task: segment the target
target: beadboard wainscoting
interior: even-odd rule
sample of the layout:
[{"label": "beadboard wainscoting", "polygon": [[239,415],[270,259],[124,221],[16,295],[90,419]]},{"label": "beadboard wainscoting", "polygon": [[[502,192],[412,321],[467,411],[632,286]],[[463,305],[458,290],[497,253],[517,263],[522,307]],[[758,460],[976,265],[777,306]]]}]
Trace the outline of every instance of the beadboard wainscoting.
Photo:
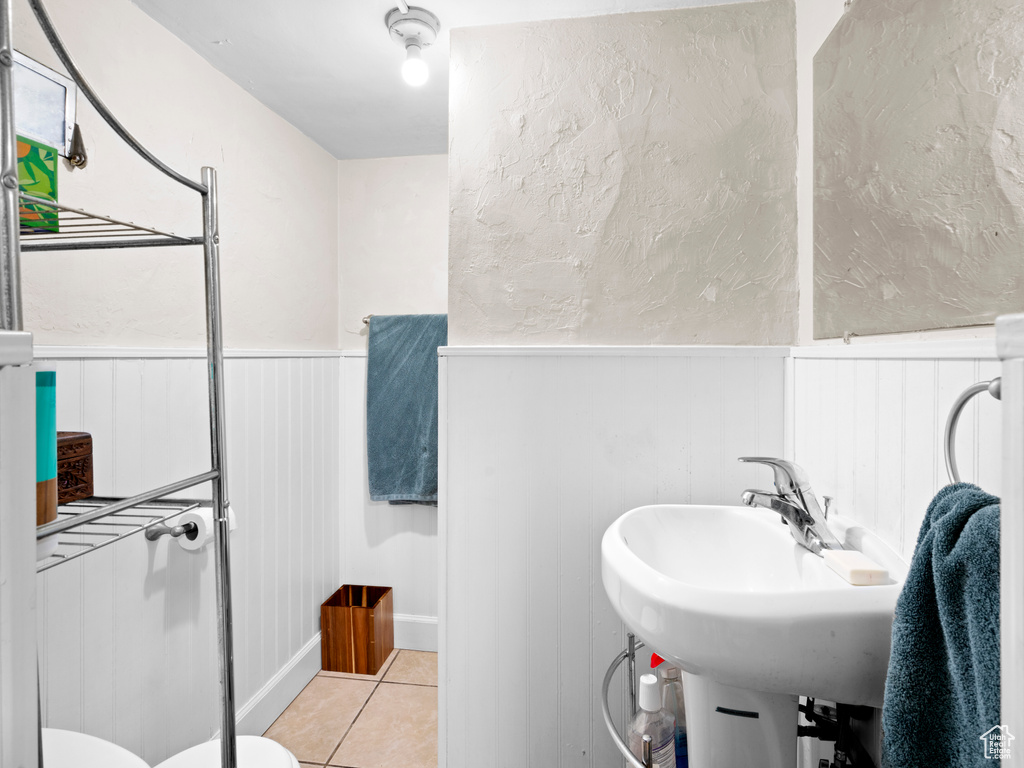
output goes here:
[{"label": "beadboard wainscoting", "polygon": [[[994,339],[908,343],[867,343],[793,348],[788,363],[786,401],[788,454],[807,471],[816,494],[833,496],[838,511],[877,533],[909,563],[927,507],[936,493],[949,482],[944,459],[944,428],[953,402],[968,386],[1000,375],[1001,365],[996,356]],[[975,483],[998,496],[1001,473],[1001,404],[984,392],[971,400],[961,414],[957,431],[956,456],[961,479]],[[880,710],[872,720],[858,728],[861,741],[879,764],[881,745]],[[801,768],[815,766],[819,756],[816,752],[811,760],[803,753]]]},{"label": "beadboard wainscoting", "polygon": [[[788,350],[769,348],[468,348],[441,350],[441,510],[439,536],[441,549],[439,766],[457,768],[479,764],[481,755],[500,756],[500,765],[550,767],[622,765],[602,720],[600,694],[604,671],[625,644],[626,632],[605,595],[601,577],[600,541],[608,524],[632,507],[654,503],[738,504],[742,490],[764,480],[762,468],[736,462],[739,455],[781,455],[784,447],[784,356]],[[625,707],[619,674],[611,698],[614,717],[621,724]]]},{"label": "beadboard wainscoting", "polygon": [[[937,491],[950,482],[946,471],[943,446],[945,423],[955,398],[969,385],[1001,375],[993,340],[886,344],[793,348],[787,406],[793,459],[807,470],[816,494],[834,496],[839,514],[847,515],[876,532],[909,562],[926,509]],[[956,456],[961,479],[975,483],[997,496],[1000,491],[1001,459],[1001,405],[984,392],[971,400],[962,412],[957,433]]]},{"label": "beadboard wainscoting", "polygon": [[[229,353],[225,369],[229,493],[239,524],[232,536],[236,702],[240,709],[240,733],[262,733],[320,667],[319,604],[334,590],[339,572],[340,370],[336,353]],[[171,754],[210,738],[220,727],[213,557],[209,547],[190,554],[166,537],[152,543],[139,535],[42,573],[38,579],[39,655],[45,725],[88,733],[119,743],[154,765]],[[129,495],[209,469],[205,358],[194,352],[37,348],[38,368],[57,370],[58,428],[91,432],[94,442],[95,490],[98,495]],[[208,497],[208,485],[184,494]]]},{"label": "beadboard wainscoting", "polygon": [[395,505],[370,500],[367,481],[366,388],[367,358],[365,352],[342,352],[341,362],[342,434],[342,501],[341,556],[342,582],[393,587],[395,644],[399,648],[437,652],[438,559],[437,536],[437,507],[424,505]]}]

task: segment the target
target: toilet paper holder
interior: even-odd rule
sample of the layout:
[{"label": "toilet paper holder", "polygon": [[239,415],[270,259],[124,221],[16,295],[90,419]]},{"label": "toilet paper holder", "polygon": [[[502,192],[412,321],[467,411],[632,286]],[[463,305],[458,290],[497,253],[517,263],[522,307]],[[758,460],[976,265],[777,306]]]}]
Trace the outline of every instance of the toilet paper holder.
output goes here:
[{"label": "toilet paper holder", "polygon": [[145,530],[145,537],[151,541],[155,541],[165,535],[176,538],[183,535],[187,536],[191,534],[195,535],[197,531],[197,526],[192,522],[182,525],[170,526],[165,523],[160,523],[150,527]]},{"label": "toilet paper holder", "polygon": [[[213,536],[212,502],[208,500],[198,500],[193,502],[196,507],[202,508],[203,512],[197,514],[194,510],[186,510],[175,520],[173,525],[162,522],[145,529],[145,537],[151,541],[156,541],[166,534],[178,540],[179,545],[184,549],[191,551],[202,549]],[[229,503],[226,507],[226,511],[229,522],[229,530],[234,531],[237,527],[237,520],[233,509]],[[181,523],[182,518],[190,518],[196,522],[188,521]]]}]

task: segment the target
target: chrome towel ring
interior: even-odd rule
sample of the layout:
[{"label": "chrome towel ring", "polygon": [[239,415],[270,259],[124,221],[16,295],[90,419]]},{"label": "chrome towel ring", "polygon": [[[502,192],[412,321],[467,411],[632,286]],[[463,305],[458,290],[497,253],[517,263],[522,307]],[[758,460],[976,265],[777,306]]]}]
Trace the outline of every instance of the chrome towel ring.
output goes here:
[{"label": "chrome towel ring", "polygon": [[947,419],[945,430],[945,461],[948,475],[952,484],[961,482],[957,466],[955,454],[955,436],[960,415],[967,402],[977,394],[987,390],[994,398],[1001,399],[1001,378],[997,377],[989,381],[980,382],[970,386],[962,392],[954,403]]}]

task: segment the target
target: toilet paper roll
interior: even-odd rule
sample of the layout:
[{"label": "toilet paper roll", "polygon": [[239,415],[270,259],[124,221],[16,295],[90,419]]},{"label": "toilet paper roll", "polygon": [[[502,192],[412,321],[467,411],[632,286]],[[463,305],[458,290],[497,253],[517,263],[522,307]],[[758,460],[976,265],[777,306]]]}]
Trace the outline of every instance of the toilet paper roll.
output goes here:
[{"label": "toilet paper roll", "polygon": [[[202,507],[182,513],[174,522],[174,526],[184,526],[190,524],[195,524],[195,529],[176,538],[180,546],[187,551],[196,551],[202,549],[214,536],[213,510],[209,507]],[[233,510],[229,505],[228,510],[229,530],[233,531],[238,527]]]},{"label": "toilet paper roll", "polygon": [[176,537],[178,543],[185,551],[197,551],[203,548],[213,537],[213,513],[211,508],[202,507],[185,512],[176,519],[174,526],[183,526],[192,525],[196,527],[187,533]]}]

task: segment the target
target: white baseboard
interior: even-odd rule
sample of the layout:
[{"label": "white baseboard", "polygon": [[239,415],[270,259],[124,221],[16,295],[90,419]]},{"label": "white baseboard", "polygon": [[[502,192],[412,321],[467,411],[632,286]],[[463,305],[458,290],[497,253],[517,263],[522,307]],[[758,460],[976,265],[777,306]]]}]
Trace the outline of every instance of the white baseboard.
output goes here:
[{"label": "white baseboard", "polygon": [[437,652],[438,648],[438,617],[415,615],[394,614],[395,647],[402,649]]},{"label": "white baseboard", "polygon": [[238,711],[236,722],[238,735],[262,735],[321,669],[321,635],[318,633],[283,667]]}]

